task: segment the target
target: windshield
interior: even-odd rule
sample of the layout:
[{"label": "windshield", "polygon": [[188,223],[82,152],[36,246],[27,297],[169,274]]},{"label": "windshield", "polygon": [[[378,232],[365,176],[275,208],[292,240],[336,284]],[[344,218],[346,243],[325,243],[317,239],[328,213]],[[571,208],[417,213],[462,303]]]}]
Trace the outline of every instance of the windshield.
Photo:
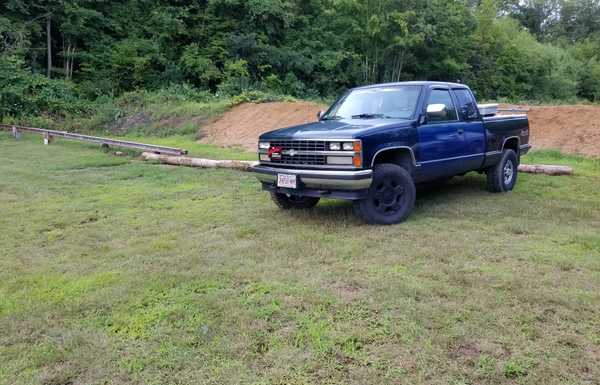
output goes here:
[{"label": "windshield", "polygon": [[370,119],[377,118],[400,119],[407,119],[414,115],[420,92],[420,86],[392,86],[354,90],[339,100],[334,104],[323,118],[323,120],[345,119]]}]

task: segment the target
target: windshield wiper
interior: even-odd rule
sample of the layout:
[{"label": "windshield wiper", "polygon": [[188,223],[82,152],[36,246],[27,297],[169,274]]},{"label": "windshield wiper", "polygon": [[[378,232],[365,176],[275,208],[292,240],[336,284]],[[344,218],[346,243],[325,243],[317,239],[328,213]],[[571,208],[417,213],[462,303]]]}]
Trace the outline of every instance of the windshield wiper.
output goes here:
[{"label": "windshield wiper", "polygon": [[383,114],[369,113],[360,113],[362,114],[352,116],[353,119],[366,119],[381,118],[385,118],[387,117]]},{"label": "windshield wiper", "polygon": [[343,117],[338,115],[334,115],[332,116],[328,116],[321,119],[322,120],[339,120],[343,119]]}]

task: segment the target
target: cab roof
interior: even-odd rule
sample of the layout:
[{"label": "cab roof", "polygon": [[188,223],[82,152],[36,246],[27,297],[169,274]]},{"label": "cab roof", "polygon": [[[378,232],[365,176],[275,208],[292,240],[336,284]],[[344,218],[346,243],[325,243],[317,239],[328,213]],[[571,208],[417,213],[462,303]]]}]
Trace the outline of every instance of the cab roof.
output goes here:
[{"label": "cab roof", "polygon": [[414,86],[438,86],[451,88],[456,89],[460,88],[465,89],[469,89],[469,87],[464,84],[447,82],[433,81],[409,81],[405,82],[399,82],[387,83],[375,84],[353,88],[353,90],[367,89],[372,88],[386,87],[403,86],[409,85]]}]

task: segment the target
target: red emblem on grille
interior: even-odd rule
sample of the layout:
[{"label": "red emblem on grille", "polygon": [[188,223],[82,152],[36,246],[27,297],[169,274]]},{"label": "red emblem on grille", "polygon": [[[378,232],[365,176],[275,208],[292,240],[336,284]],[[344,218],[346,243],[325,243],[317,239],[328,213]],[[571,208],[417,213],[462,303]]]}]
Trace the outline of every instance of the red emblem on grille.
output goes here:
[{"label": "red emblem on grille", "polygon": [[270,158],[281,158],[281,154],[283,150],[284,149],[280,146],[273,146],[269,148],[267,153]]}]

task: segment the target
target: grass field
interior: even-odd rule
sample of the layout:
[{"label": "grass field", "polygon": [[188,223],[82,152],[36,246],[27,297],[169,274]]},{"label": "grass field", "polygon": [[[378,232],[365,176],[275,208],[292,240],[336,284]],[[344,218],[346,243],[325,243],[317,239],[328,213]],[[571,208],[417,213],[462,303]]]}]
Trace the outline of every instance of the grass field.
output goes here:
[{"label": "grass field", "polygon": [[[106,154],[93,147],[66,141],[42,147],[39,137],[26,137],[19,143],[0,132],[0,384],[504,384],[600,384],[600,162],[546,152],[529,155],[527,161],[575,165],[576,177],[521,176],[515,192],[497,196],[484,191],[484,177],[474,174],[456,179],[443,189],[420,194],[410,221],[393,227],[366,226],[353,217],[349,203],[325,200],[313,212],[285,213],[277,210],[252,176],[231,171],[166,167]],[[221,153],[209,146],[195,148],[198,155]]]}]

